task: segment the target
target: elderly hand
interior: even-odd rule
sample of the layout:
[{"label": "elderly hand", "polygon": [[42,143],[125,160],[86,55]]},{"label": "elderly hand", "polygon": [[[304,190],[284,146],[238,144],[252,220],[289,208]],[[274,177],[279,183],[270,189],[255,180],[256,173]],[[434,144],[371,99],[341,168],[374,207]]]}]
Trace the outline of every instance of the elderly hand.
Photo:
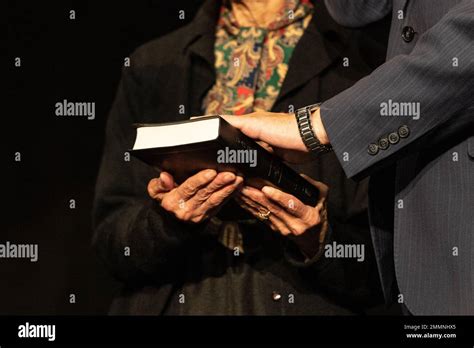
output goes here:
[{"label": "elderly hand", "polygon": [[241,190],[237,193],[235,198],[239,205],[253,215],[267,224],[271,229],[291,238],[297,244],[304,255],[310,258],[316,254],[323,240],[328,228],[326,201],[328,193],[328,187],[322,183],[303,175],[303,176],[320,190],[320,195],[319,200],[315,207],[306,205],[297,198],[278,189],[268,186],[263,187],[261,190],[248,186],[243,186]]},{"label": "elderly hand", "polygon": [[148,192],[149,196],[159,202],[164,209],[175,215],[176,218],[182,221],[194,223],[199,223],[216,214],[220,207],[243,182],[243,178],[232,173],[228,172],[224,172],[218,173],[214,170],[208,169],[200,172],[189,178],[180,185],[176,185],[172,176],[168,173],[162,172],[159,178],[151,179],[148,185]]}]

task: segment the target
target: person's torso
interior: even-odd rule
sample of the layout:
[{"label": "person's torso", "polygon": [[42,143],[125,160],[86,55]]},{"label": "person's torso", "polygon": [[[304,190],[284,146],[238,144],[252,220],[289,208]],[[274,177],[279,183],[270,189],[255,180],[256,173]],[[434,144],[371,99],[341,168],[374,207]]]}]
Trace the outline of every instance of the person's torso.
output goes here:
[{"label": "person's torso", "polygon": [[[366,261],[362,263],[352,260],[344,260],[330,276],[321,278],[322,284],[316,286],[310,279],[311,275],[289,265],[283,257],[280,236],[263,236],[255,229],[242,228],[244,238],[250,241],[242,246],[247,252],[237,257],[216,238],[205,239],[189,253],[176,283],[167,288],[168,303],[162,314],[348,314],[348,310],[328,299],[322,290],[326,285],[333,289],[346,289],[348,298],[353,295],[360,302],[372,302],[375,291],[368,285],[375,275],[366,212],[366,182],[358,182],[347,179],[335,156],[328,153],[313,162],[295,166],[297,170],[325,183],[332,187],[329,199],[330,214],[343,233],[340,237],[341,243],[363,243],[366,247]],[[173,59],[154,59],[154,55],[161,54],[165,49],[150,48],[150,56],[147,63],[142,63],[147,82],[143,86],[144,93],[141,108],[142,119],[137,121],[146,123],[178,121],[203,113],[202,104],[203,98],[215,82],[214,62],[212,58],[214,46],[213,36],[207,33],[198,40],[172,48]],[[293,53],[285,79],[272,107],[272,111],[290,112],[301,106],[327,99],[349,87],[372,70],[373,66],[365,60],[355,39],[346,45],[335,46],[313,27],[310,32],[304,34]],[[179,36],[165,38],[167,45],[188,40],[189,32],[183,30]],[[384,53],[383,44],[374,39],[372,54],[377,53],[382,61]],[[240,216],[234,207],[225,206],[219,216]],[[266,242],[258,248],[252,248],[261,237]],[[344,58],[349,58],[351,65],[344,65]],[[306,70],[300,69],[301,65],[308,66]],[[275,233],[267,229],[265,234]],[[158,294],[161,289],[154,289]]]}]

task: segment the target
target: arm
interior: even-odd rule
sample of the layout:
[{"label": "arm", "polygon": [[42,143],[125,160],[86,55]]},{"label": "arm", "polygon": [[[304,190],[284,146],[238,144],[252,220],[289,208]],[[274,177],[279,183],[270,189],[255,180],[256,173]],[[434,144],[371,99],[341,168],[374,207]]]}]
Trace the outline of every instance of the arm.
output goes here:
[{"label": "arm", "polygon": [[340,25],[351,27],[361,27],[374,22],[380,20],[390,13],[392,6],[392,0],[325,0],[325,4],[332,18]]},{"label": "arm", "polygon": [[[95,232],[93,239],[94,246],[106,265],[117,278],[124,281],[143,281],[148,278],[163,279],[170,276],[167,271],[169,264],[179,262],[177,250],[193,235],[192,230],[200,227],[185,224],[163,213],[158,203],[147,196],[147,182],[156,175],[153,169],[133,158],[128,162],[124,159],[125,154],[133,145],[133,129],[131,125],[140,111],[140,84],[130,68],[125,68],[115,101],[108,119],[104,152],[97,182],[93,216]],[[125,249],[130,247],[130,255],[126,256]]]},{"label": "arm", "polygon": [[231,173],[217,173],[213,170],[204,170],[192,176],[180,185],[176,185],[173,178],[170,174],[162,172],[159,178],[154,178],[156,171],[137,160],[124,161],[125,152],[132,147],[134,136],[132,123],[139,121],[136,115],[142,114],[140,98],[143,95],[139,79],[135,77],[132,70],[125,69],[118,93],[108,121],[104,154],[97,184],[94,212],[94,222],[95,232],[93,242],[95,247],[107,266],[116,277],[125,282],[151,282],[156,283],[173,281],[179,272],[179,267],[186,258],[183,251],[187,250],[188,245],[206,231],[206,220],[218,211],[220,206],[241,183],[243,179]]},{"label": "arm", "polygon": [[[474,54],[474,2],[464,1],[449,12],[432,28],[421,36],[412,53],[408,55],[399,55],[384,64],[350,88],[327,101],[312,116],[312,124],[317,138],[324,144],[331,142],[347,177],[370,175],[371,171],[388,164],[405,155],[414,149],[441,144],[451,135],[454,129],[472,130],[474,120],[473,113],[474,68],[472,58]],[[285,150],[308,151],[301,139],[295,118],[293,114],[258,112],[253,114],[238,116],[225,116],[226,120],[250,137]],[[381,105],[390,101],[419,103],[420,111],[419,120],[412,117],[381,117]],[[391,133],[397,132],[401,126],[408,126],[409,135],[386,149],[378,151],[376,155],[368,155],[368,146]],[[455,68],[452,63],[455,56],[460,64]],[[349,154],[349,160],[344,160]]]},{"label": "arm", "polygon": [[[338,158],[348,176],[369,174],[374,169],[393,161],[416,148],[442,141],[443,126],[449,123],[457,123],[472,127],[473,117],[461,117],[462,113],[473,106],[474,74],[473,58],[474,54],[474,2],[464,1],[450,11],[434,26],[420,37],[412,53],[408,55],[399,55],[384,64],[371,74],[351,87],[323,104],[320,110],[320,121],[317,113],[312,115],[316,126],[321,121]],[[382,107],[388,101],[418,103],[420,110],[419,117],[381,117]],[[370,155],[367,150],[370,143],[376,143],[381,138],[398,131],[401,126],[407,126],[410,134],[384,150],[380,149],[376,154]],[[454,56],[459,60],[459,66],[453,67],[452,60]],[[341,159],[349,154],[349,162]]]}]

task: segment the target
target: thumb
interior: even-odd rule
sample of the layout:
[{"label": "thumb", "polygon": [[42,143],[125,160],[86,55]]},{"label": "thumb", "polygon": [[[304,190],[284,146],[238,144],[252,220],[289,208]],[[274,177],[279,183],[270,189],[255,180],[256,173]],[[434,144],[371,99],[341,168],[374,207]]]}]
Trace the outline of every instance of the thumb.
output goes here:
[{"label": "thumb", "polygon": [[226,121],[232,125],[232,126],[241,130],[244,124],[244,117],[240,116],[230,115],[218,115],[221,117]]},{"label": "thumb", "polygon": [[176,187],[173,176],[170,173],[166,172],[161,172],[160,175],[159,179],[161,183],[160,189],[161,187],[162,191],[169,191]]},{"label": "thumb", "polygon": [[148,193],[151,198],[157,199],[161,198],[162,194],[171,191],[175,186],[174,180],[172,176],[168,173],[162,171],[159,178],[154,178],[150,180],[147,187]]}]

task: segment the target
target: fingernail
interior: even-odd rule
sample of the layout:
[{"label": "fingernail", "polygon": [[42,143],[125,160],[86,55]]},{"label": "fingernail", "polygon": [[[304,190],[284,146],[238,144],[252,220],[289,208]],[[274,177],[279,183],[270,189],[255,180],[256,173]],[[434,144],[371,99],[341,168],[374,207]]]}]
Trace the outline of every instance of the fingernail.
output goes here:
[{"label": "fingernail", "polygon": [[241,190],[241,192],[245,194],[247,192],[249,192],[249,190],[248,186],[243,186]]},{"label": "fingernail", "polygon": [[213,178],[216,174],[217,173],[213,170],[209,170],[205,175],[206,178],[209,179]]},{"label": "fingernail", "polygon": [[262,188],[262,192],[266,194],[270,195],[274,192],[274,188],[273,188],[269,186],[265,186]]},{"label": "fingernail", "polygon": [[159,179],[155,178],[151,180],[149,187],[152,192],[155,193],[158,191],[160,186],[159,187],[160,182]]},{"label": "fingernail", "polygon": [[235,179],[235,175],[232,173],[228,173],[224,175],[224,180],[229,181],[233,180]]}]

